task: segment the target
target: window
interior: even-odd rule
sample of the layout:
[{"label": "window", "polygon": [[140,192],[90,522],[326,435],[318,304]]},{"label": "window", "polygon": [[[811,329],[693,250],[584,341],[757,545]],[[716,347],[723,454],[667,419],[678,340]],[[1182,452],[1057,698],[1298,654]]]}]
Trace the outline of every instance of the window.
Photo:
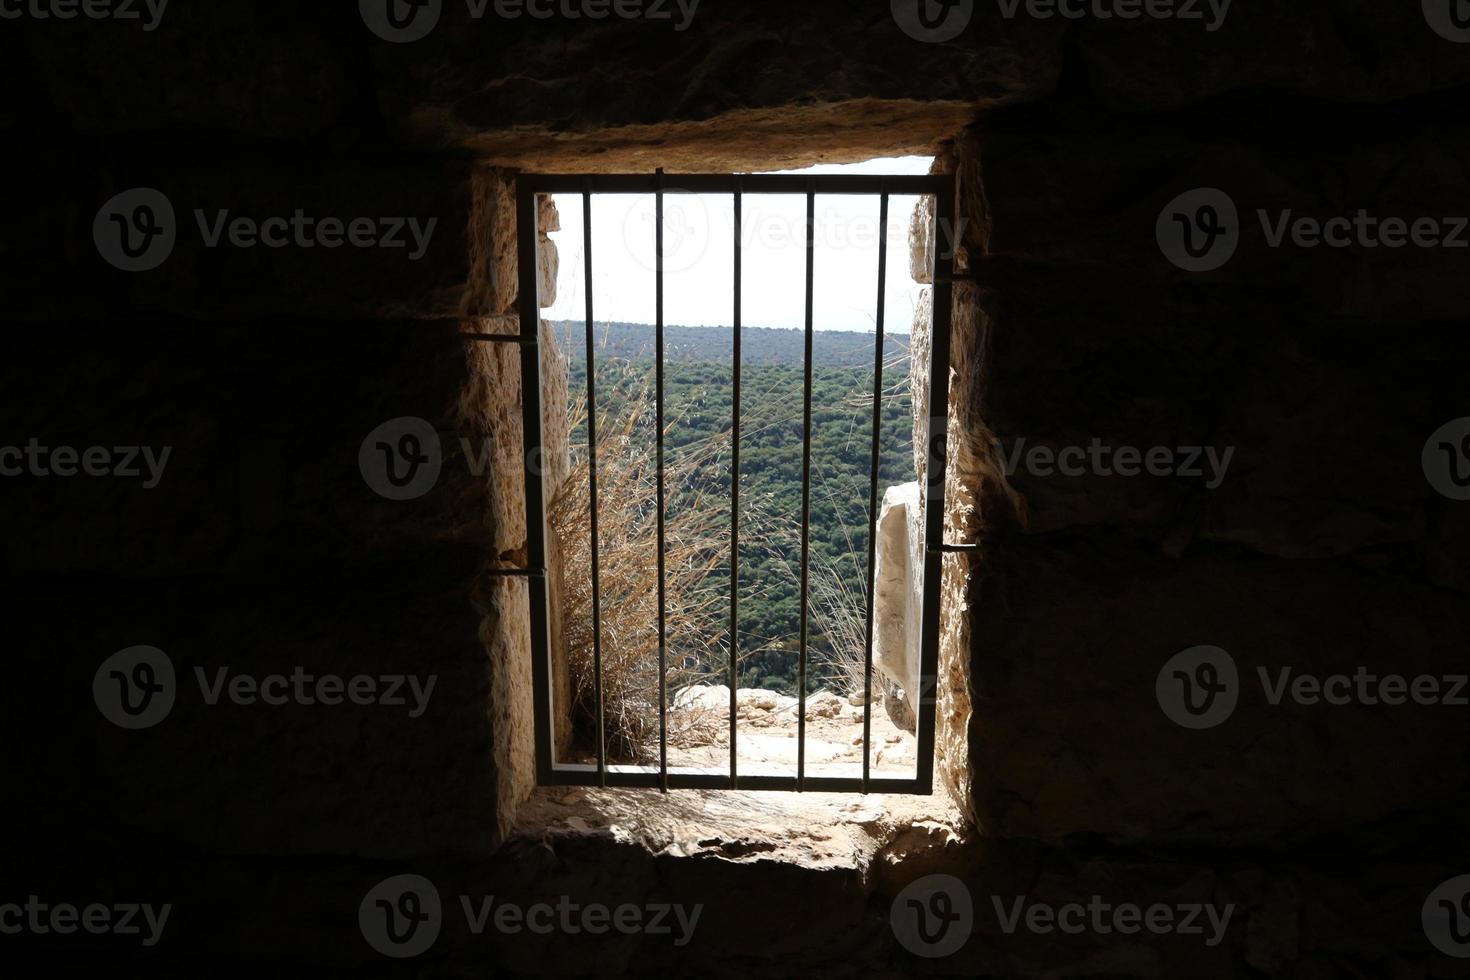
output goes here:
[{"label": "window", "polygon": [[[535,460],[543,443],[538,268],[538,196],[571,194],[580,199],[585,307],[579,342],[584,346],[591,600],[590,614],[592,742],[584,758],[557,758],[557,712],[570,710],[557,695],[555,600],[547,572],[553,541],[543,467],[528,464],[524,480],[528,523],[525,567],[501,572],[525,576],[529,584],[536,771],[541,785],[599,785],[623,787],[930,794],[933,784],[939,633],[940,559],[951,547],[942,542],[952,250],[928,248],[933,295],[928,410],[931,421],[924,438],[926,460],[921,509],[918,675],[910,690],[916,751],[912,775],[896,777],[873,771],[875,536],[871,527],[879,505],[879,423],[885,348],[884,295],[891,197],[902,195],[932,195],[935,226],[953,227],[953,179],[946,176],[843,174],[657,175],[522,175],[517,188],[520,334],[509,339],[520,344],[527,460]],[[730,202],[732,221],[731,374],[728,487],[727,609],[720,610],[729,631],[722,697],[728,697],[728,761],[721,765],[670,763],[670,715],[677,692],[670,690],[669,672],[688,668],[700,659],[670,645],[667,524],[672,514],[668,497],[667,328],[665,321],[665,205],[672,195],[716,195]],[[801,388],[801,485],[797,563],[799,628],[796,632],[795,759],[790,772],[740,771],[738,722],[742,533],[742,345],[748,328],[741,322],[746,268],[741,225],[745,202],[752,195],[774,195],[805,203],[805,317]],[[824,195],[867,195],[878,201],[877,278],[867,284],[876,299],[870,444],[868,455],[866,588],[862,595],[861,770],[835,775],[808,758],[808,726],[812,713],[810,682],[813,397],[815,366],[813,297],[816,274],[816,201]],[[620,762],[607,739],[599,494],[599,378],[592,279],[594,200],[600,195],[648,194],[653,200],[653,386],[652,397],[653,539],[650,601],[657,648],[657,691],[644,722],[657,734],[656,761]]]}]

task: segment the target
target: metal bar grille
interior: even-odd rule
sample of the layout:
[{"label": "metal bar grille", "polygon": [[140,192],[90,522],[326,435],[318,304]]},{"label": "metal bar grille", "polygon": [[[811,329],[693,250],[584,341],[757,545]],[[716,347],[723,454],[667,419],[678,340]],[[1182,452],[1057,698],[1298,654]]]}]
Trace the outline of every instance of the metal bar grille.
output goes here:
[{"label": "metal bar grille", "polygon": [[873,650],[873,634],[876,581],[876,523],[878,512],[877,492],[880,466],[880,446],[885,335],[885,318],[887,255],[888,194],[884,193],[880,200],[877,314],[875,324],[876,331],[870,457],[869,504],[870,525],[867,554],[867,590],[868,600],[865,619],[864,658],[864,707],[862,778],[864,793],[868,792],[870,783]]},{"label": "metal bar grille", "polygon": [[659,691],[659,745],[661,790],[668,792],[667,738],[666,589],[666,513],[664,456],[665,424],[664,276],[664,200],[663,175],[661,169],[657,176],[655,229],[656,253],[656,436],[657,556]]},{"label": "metal bar grille", "polygon": [[[517,186],[516,205],[518,254],[523,258],[518,267],[518,304],[521,326],[520,342],[521,382],[525,460],[524,485],[527,565],[532,569],[546,568],[546,524],[541,467],[532,465],[533,453],[545,444],[542,422],[540,349],[537,340],[539,336],[539,290],[535,258],[537,237],[535,192],[529,184],[522,183]],[[533,727],[538,772],[550,772],[553,767],[553,730],[551,725],[549,639],[550,612],[546,576],[539,574],[526,577],[529,602],[529,622],[531,631],[533,688],[538,694]],[[544,700],[546,710],[539,710]]]},{"label": "metal bar grille", "polygon": [[[597,408],[595,382],[596,375],[593,292],[590,288],[585,290],[585,328],[587,388],[587,425],[589,472],[589,506],[590,554],[599,555],[599,511],[597,485]],[[599,781],[605,787],[606,755],[602,673],[600,567],[595,559],[591,565],[594,672],[594,703]],[[584,282],[592,283],[592,234],[591,189],[589,181],[582,194],[584,241]]]},{"label": "metal bar grille", "polygon": [[[522,175],[516,188],[520,333],[515,335],[468,334],[468,340],[514,343],[520,349],[526,458],[527,568],[492,570],[491,574],[525,578],[530,601],[537,773],[541,785],[594,785],[670,789],[716,789],[927,794],[933,790],[940,582],[943,554],[971,548],[944,543],[944,494],[953,254],[938,232],[954,228],[953,178],[942,176],[667,175],[660,171],[650,175]],[[730,745],[728,772],[668,766],[665,443],[664,204],[669,192],[731,194],[734,211],[730,603],[729,661]],[[755,193],[803,194],[806,200],[801,557],[797,764],[794,776],[737,773],[736,691],[738,686],[742,320],[742,196]],[[862,776],[808,776],[805,763],[814,319],[815,197],[818,193],[876,195],[880,202],[877,306],[870,467]],[[659,765],[610,765],[604,738],[598,528],[595,341],[592,284],[592,195],[600,193],[648,193],[655,198],[655,390],[659,693]],[[892,195],[934,195],[936,223],[929,389],[930,420],[925,435],[923,602],[919,691],[913,693],[917,715],[917,766],[914,778],[874,776],[870,771],[876,530],[877,519],[889,200]],[[594,699],[598,727],[595,764],[557,764],[554,757],[548,592],[545,576],[547,527],[541,468],[529,464],[543,444],[537,279],[536,194],[581,194],[583,217],[589,473],[592,549]]]},{"label": "metal bar grille", "polygon": [[729,695],[729,783],[731,789],[738,788],[737,717],[739,629],[739,538],[742,332],[742,194],[738,184],[733,194],[733,256],[732,409],[731,518],[730,585],[730,622],[728,667]]},{"label": "metal bar grille", "polygon": [[804,789],[805,771],[807,659],[808,655],[810,515],[813,369],[814,326],[813,313],[815,236],[815,189],[809,179],[806,200],[806,232],[805,253],[806,263],[803,398],[802,506],[800,550],[798,697],[797,791]]}]

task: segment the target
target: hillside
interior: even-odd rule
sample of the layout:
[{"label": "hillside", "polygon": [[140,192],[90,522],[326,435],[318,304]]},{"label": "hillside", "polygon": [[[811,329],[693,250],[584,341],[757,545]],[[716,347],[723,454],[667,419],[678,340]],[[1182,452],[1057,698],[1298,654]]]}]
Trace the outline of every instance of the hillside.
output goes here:
[{"label": "hillside", "polygon": [[[665,325],[666,362],[728,362],[732,356],[732,331],[730,327],[698,327]],[[744,327],[742,331],[742,362],[746,365],[802,365],[804,355],[804,332],[797,329]],[[875,334],[852,331],[815,331],[813,335],[813,362],[816,367],[872,368]],[[619,322],[597,322],[594,327],[599,355],[630,359],[651,358],[656,345],[654,325]],[[585,325],[583,321],[551,321],[564,351],[574,360],[581,360],[585,349]],[[906,357],[909,335],[885,332],[885,362]]]},{"label": "hillside", "polygon": [[[741,555],[741,685],[794,693],[800,616],[799,553],[802,477],[802,331],[748,330],[742,378],[741,463],[743,529]],[[873,387],[871,334],[817,332],[813,374],[810,526],[813,610],[809,636],[810,689],[835,683],[842,654],[861,650],[867,574],[868,494]],[[728,514],[732,396],[729,329],[668,327],[666,438],[670,461],[717,446],[684,486],[669,486],[671,514],[702,493],[702,504]],[[599,324],[598,399],[603,428],[634,409],[651,385],[653,328],[646,324]],[[879,489],[913,479],[911,410],[908,388],[907,336],[891,344],[885,366],[880,433]],[[577,355],[569,365],[573,406],[585,398],[585,360]],[[704,593],[722,607],[728,604],[727,571],[716,571]],[[571,439],[575,447],[585,447],[585,429],[578,424]],[[580,338],[583,325],[562,322],[558,328]],[[647,454],[652,455],[652,428],[641,436]],[[727,547],[717,559],[719,569],[728,569]]]}]

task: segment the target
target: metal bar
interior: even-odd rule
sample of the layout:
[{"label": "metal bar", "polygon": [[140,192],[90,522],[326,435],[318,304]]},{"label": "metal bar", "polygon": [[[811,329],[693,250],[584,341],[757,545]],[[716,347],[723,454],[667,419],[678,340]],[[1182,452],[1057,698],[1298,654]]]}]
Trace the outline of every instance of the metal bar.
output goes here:
[{"label": "metal bar", "polygon": [[808,604],[812,420],[813,360],[814,319],[813,314],[815,198],[814,183],[807,179],[805,315],[804,352],[802,500],[800,574],[798,700],[797,791],[803,791],[805,777],[806,679],[809,611]]},{"label": "metal bar", "polygon": [[882,405],[887,256],[887,229],[890,197],[885,193],[880,196],[880,213],[876,332],[874,368],[870,471],[867,571],[867,602],[864,641],[865,660],[862,782],[863,792],[867,794],[870,779],[873,649],[873,627],[876,599],[875,589],[876,525],[878,514],[878,488]]},{"label": "metal bar", "polygon": [[[661,188],[666,191],[717,194],[732,194],[738,185],[745,194],[780,193],[803,193],[809,187],[811,178],[807,176],[780,174],[655,174],[528,174],[521,177],[537,193],[581,193],[590,178],[593,193],[655,193]],[[838,174],[819,177],[822,193],[875,195],[882,193],[916,195],[937,193],[954,182],[952,178],[942,175],[902,175],[885,177],[861,174]]]},{"label": "metal bar", "polygon": [[956,203],[953,183],[936,195],[929,395],[929,422],[926,434],[925,543],[920,679],[917,703],[916,747],[919,781],[926,792],[932,791],[937,707],[938,651],[945,512],[945,484],[947,461],[947,429],[954,256],[958,246],[954,219]]},{"label": "metal bar", "polygon": [[[537,773],[540,784],[680,788],[928,794],[933,790],[942,559],[948,553],[975,553],[979,546],[943,542],[947,403],[953,284],[974,278],[954,271],[955,242],[942,238],[955,224],[954,178],[940,174],[923,177],[755,175],[665,175],[661,170],[653,175],[521,175],[516,189],[520,334],[464,334],[470,340],[515,344],[521,348],[523,427],[528,455],[544,443],[540,386],[539,317],[536,266],[536,194],[556,191],[583,195],[589,392],[589,451],[593,482],[596,474],[594,335],[591,289],[590,194],[647,191],[656,193],[656,398],[660,756],[658,768],[609,765],[600,727],[597,765],[558,766],[554,760],[554,699],[550,681],[549,610],[544,568],[547,534],[543,481],[526,467],[527,568],[491,569],[489,575],[526,578],[530,603]],[[915,778],[889,779],[871,775],[871,679],[875,536],[869,532],[869,601],[865,658],[864,764],[861,777],[807,777],[805,771],[806,671],[808,658],[811,459],[813,381],[815,195],[821,193],[877,194],[880,198],[879,313],[875,351],[874,397],[875,444],[881,415],[887,224],[890,194],[933,194],[937,197],[933,300],[927,478],[925,492],[925,547],[917,742],[918,767]],[[664,196],[669,191],[729,192],[735,201],[735,300],[731,545],[731,748],[729,773],[669,768],[667,746],[667,644],[665,436]],[[807,235],[798,751],[795,776],[738,775],[736,705],[739,635],[739,443],[741,360],[741,221],[743,193],[804,193],[807,197]],[[596,701],[601,716],[600,585],[594,581]],[[876,510],[877,444],[870,460],[869,516]],[[595,530],[593,534],[594,578],[601,572]],[[597,492],[589,486],[595,523]]]},{"label": "metal bar", "polygon": [[[610,787],[655,789],[661,786],[661,775],[656,767],[619,766],[614,764],[606,774],[606,785]],[[671,771],[667,776],[670,789],[727,789],[728,775],[715,771],[689,771],[681,768]],[[573,766],[556,767],[551,779],[542,785],[565,786],[598,786],[598,773],[593,765]],[[750,774],[741,777],[741,791],[793,791],[797,789],[797,779],[793,776]],[[805,791],[856,793],[863,791],[860,777],[810,776],[805,781]],[[930,792],[915,778],[891,778],[875,777],[869,781],[869,792],[926,795]]]},{"label": "metal bar", "polygon": [[729,788],[738,789],[737,746],[737,705],[739,630],[739,579],[738,572],[739,550],[740,450],[742,353],[741,330],[742,253],[741,248],[742,220],[742,196],[737,184],[733,197],[733,321],[732,356],[733,372],[732,423],[730,581],[729,694]]},{"label": "metal bar", "polygon": [[[546,532],[543,482],[540,468],[528,464],[544,443],[542,424],[540,347],[533,340],[539,335],[539,304],[537,262],[537,219],[535,194],[528,183],[518,182],[516,208],[518,251],[518,306],[521,328],[521,395],[523,428],[525,516],[527,566],[534,568],[546,567]],[[548,590],[544,575],[527,576],[534,702],[533,723],[538,781],[545,782],[551,775],[553,764],[553,738],[550,671]]]},{"label": "metal bar", "polygon": [[659,184],[655,191],[656,197],[656,421],[657,536],[659,695],[660,789],[668,792],[667,739],[666,650],[665,514],[664,455],[665,378],[664,357],[664,194],[662,184],[662,170],[658,170]]},{"label": "metal bar", "polygon": [[597,436],[596,376],[592,266],[592,223],[590,187],[583,190],[583,224],[587,411],[589,497],[593,643],[594,693],[597,762],[601,785],[605,786],[606,766],[605,723],[604,716],[600,606],[600,574]]}]

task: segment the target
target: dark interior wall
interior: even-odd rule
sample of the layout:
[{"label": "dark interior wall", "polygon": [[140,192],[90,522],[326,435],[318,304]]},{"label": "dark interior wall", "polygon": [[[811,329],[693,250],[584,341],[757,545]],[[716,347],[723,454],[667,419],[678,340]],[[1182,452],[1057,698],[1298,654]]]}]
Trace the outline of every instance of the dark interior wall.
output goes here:
[{"label": "dark interior wall", "polygon": [[[1465,674],[1467,540],[1463,504],[1435,491],[1420,458],[1431,433],[1466,413],[1463,250],[1271,247],[1255,211],[1304,215],[1453,216],[1470,210],[1463,189],[1465,116],[1435,93],[1355,107],[1276,90],[1240,92],[1143,116],[1105,112],[1081,68],[1056,98],[987,115],[965,146],[979,161],[991,222],[978,282],[960,298],[982,311],[982,419],[999,444],[982,466],[985,547],[973,582],[975,815],[1001,855],[1016,845],[1021,867],[1038,874],[1030,894],[1080,902],[1097,891],[1186,894],[1241,906],[1237,946],[1204,957],[1211,975],[1331,976],[1347,973],[1452,975],[1424,940],[1419,911],[1428,893],[1466,864],[1460,830],[1467,790],[1464,705],[1271,703],[1261,674],[1451,676]],[[1212,447],[1235,456],[1217,489],[1196,478],[1006,471],[1000,455],[1025,447],[1090,446]],[[1199,186],[1225,189],[1242,215],[1236,255],[1215,272],[1187,273],[1166,262],[1153,238],[1154,221],[1174,196]],[[1161,711],[1155,683],[1171,656],[1201,644],[1228,650],[1240,674],[1238,707],[1217,727],[1188,731]],[[1137,943],[1128,972],[1187,970]],[[1023,970],[1027,954],[1008,942],[1000,971]],[[1037,856],[1021,840],[1059,842]]]},{"label": "dark interior wall", "polygon": [[[610,956],[581,936],[580,967],[744,968],[916,969],[881,926],[891,895],[855,892],[849,879],[746,866],[699,869],[641,855],[497,853],[508,713],[487,657],[499,610],[481,575],[486,552],[505,546],[491,473],[475,476],[457,442],[504,434],[488,407],[484,364],[458,336],[464,317],[511,309],[504,257],[475,252],[486,225],[482,167],[563,160],[570,169],[786,164],[922,148],[979,119],[957,146],[983,182],[989,243],[959,301],[982,315],[983,421],[1003,443],[1235,446],[1227,481],[1208,493],[1191,480],[1011,476],[1029,518],[1020,523],[993,467],[983,471],[983,552],[973,590],[975,810],[983,838],[961,870],[977,900],[976,936],[938,971],[1000,975],[1454,975],[1419,930],[1419,907],[1431,887],[1465,870],[1466,708],[1266,705],[1254,670],[1464,672],[1467,506],[1434,493],[1418,466],[1423,441],[1466,408],[1463,251],[1267,248],[1253,210],[1446,216],[1470,214],[1463,100],[1470,50],[1431,33],[1416,5],[1272,4],[1233,8],[1227,25],[1003,19],[987,7],[954,42],[922,45],[897,30],[887,4],[702,4],[688,32],[655,23],[467,22],[455,4],[431,39],[388,46],[367,33],[354,6],[174,2],[155,32],[108,21],[0,21],[5,157],[5,444],[173,447],[162,481],[24,476],[0,479],[1,562],[11,613],[9,832],[1,898],[175,903],[169,941],[146,951],[112,937],[0,936],[0,954],[44,954],[59,973],[91,960],[116,972],[243,973],[298,964],[331,973],[387,970],[358,934],[355,911],[366,886],[401,870],[491,890],[509,880],[726,903],[687,949],[624,940]],[[1238,901],[1227,942],[1207,950],[1181,937],[1003,935],[986,896],[1030,894],[1061,902],[1100,893],[1124,900]],[[438,219],[421,261],[391,250],[202,248],[192,210]],[[193,671],[292,672],[437,675],[429,708],[206,705]],[[1154,220],[1171,197],[1200,185],[1227,190],[1245,218],[1240,250],[1220,271],[1188,275],[1165,262],[1154,240]],[[1163,661],[1197,643],[1230,650],[1247,681],[1235,717],[1208,732],[1174,727],[1153,699]],[[105,200],[135,185],[159,188],[179,211],[180,244],[158,270],[122,274],[97,257],[91,221]],[[88,690],[103,659],[136,643],[167,651],[180,677],[179,703],[157,728],[125,732],[101,717]],[[369,431],[402,415],[428,419],[448,450],[439,483],[419,500],[391,503],[366,486],[357,459]],[[456,937],[436,954],[444,970],[502,965],[534,973],[540,960],[513,943]],[[792,908],[821,911],[821,943],[791,936]]]},{"label": "dark interior wall", "polygon": [[[977,139],[993,227],[981,277],[989,319],[984,417],[1006,452],[1018,444],[1233,448],[1231,467],[1215,490],[1204,479],[1014,474],[1009,482],[1028,504],[1024,531],[1001,496],[991,498],[992,547],[980,566],[977,745],[994,828],[1028,835],[1082,832],[1253,841],[1304,832],[1335,833],[1383,821],[1453,813],[1463,796],[1465,713],[1448,707],[1272,707],[1252,677],[1229,724],[1207,732],[1183,732],[1155,708],[1154,677],[1169,655],[1200,643],[1230,650],[1243,672],[1290,667],[1301,673],[1454,674],[1464,667],[1466,561],[1463,508],[1426,481],[1420,453],[1432,432],[1465,412],[1463,312],[1470,297],[1461,249],[1272,247],[1255,214],[1315,216],[1445,217],[1465,213],[1465,116],[1434,95],[1352,109],[1272,91],[1242,94],[1139,119],[1095,118],[1086,97],[996,112]],[[1216,272],[1186,273],[1167,263],[1152,239],[1153,220],[1175,195],[1202,185],[1227,190],[1243,217],[1237,253]],[[1180,777],[1161,794],[1158,773]]]}]

